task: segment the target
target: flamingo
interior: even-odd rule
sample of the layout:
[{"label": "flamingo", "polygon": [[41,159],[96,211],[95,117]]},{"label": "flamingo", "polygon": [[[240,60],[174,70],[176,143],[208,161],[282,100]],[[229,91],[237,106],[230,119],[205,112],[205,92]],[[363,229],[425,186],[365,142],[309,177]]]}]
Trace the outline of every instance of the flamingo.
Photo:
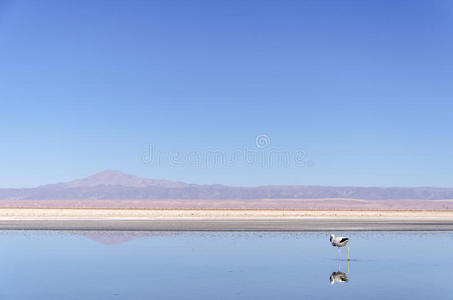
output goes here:
[{"label": "flamingo", "polygon": [[348,262],[350,259],[350,255],[349,257],[350,251],[349,245],[348,247],[347,244],[349,240],[349,238],[338,236],[340,237],[335,237],[334,233],[333,235],[332,233],[330,236],[330,241],[334,247],[338,247],[339,255],[339,259],[341,258],[340,249],[341,247],[346,246],[348,250]]}]

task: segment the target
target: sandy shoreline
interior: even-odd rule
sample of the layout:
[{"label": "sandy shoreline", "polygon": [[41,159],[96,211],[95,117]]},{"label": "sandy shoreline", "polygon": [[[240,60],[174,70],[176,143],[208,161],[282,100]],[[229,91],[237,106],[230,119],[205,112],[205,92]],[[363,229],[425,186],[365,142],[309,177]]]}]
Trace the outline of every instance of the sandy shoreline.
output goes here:
[{"label": "sandy shoreline", "polygon": [[96,220],[105,219],[172,219],[187,218],[192,219],[243,218],[247,219],[254,218],[269,218],[282,219],[289,218],[293,219],[302,218],[372,218],[413,219],[449,219],[453,220],[453,210],[308,210],[286,209],[106,209],[102,208],[98,209],[76,208],[0,208],[0,220],[15,219],[21,220],[30,219],[47,219],[51,220],[72,219]]},{"label": "sandy shoreline", "polygon": [[385,210],[381,211],[341,210],[285,210],[203,209],[74,209],[0,208],[0,229],[7,230],[118,230],[145,231],[329,231],[380,230],[391,231],[395,230],[410,231],[416,230],[427,231],[453,231],[453,211],[418,211]]}]

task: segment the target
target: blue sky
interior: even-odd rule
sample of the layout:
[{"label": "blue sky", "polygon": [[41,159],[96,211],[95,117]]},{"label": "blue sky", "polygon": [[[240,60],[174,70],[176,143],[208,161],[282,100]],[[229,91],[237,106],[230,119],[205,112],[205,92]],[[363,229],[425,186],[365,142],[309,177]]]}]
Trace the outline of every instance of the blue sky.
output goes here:
[{"label": "blue sky", "polygon": [[[196,183],[218,183],[240,185],[295,184],[379,186],[453,186],[453,5],[451,1],[250,1],[10,1],[0,0],[0,187],[26,187],[83,177],[105,169],[115,169],[145,177],[170,179]],[[227,158],[239,150],[265,159],[276,152],[292,157],[303,152],[303,164],[290,160],[271,165],[258,160],[236,160],[211,166],[204,157],[213,151]],[[144,158],[150,146],[163,157],[159,164]],[[265,148],[257,148],[255,138],[264,133],[271,143]]]}]

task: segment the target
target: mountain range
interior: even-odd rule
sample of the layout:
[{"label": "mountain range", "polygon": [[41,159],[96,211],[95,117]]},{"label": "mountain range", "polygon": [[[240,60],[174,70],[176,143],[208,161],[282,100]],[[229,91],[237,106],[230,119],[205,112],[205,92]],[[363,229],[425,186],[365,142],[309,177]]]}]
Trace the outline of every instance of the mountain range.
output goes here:
[{"label": "mountain range", "polygon": [[119,171],[107,170],[85,178],[63,183],[52,184],[31,188],[9,189],[0,189],[0,200],[169,200],[173,199],[184,200],[236,200],[271,199],[344,199],[373,200],[438,200],[453,199],[453,188],[419,187],[350,187],[275,185],[251,187],[240,187],[221,185],[208,185],[190,184],[165,180],[149,179],[123,173]]}]

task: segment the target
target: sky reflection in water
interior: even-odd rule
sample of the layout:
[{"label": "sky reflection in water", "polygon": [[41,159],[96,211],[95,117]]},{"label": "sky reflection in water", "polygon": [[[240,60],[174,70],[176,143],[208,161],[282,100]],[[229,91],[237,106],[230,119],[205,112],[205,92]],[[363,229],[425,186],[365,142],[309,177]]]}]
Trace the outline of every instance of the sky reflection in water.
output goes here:
[{"label": "sky reflection in water", "polygon": [[449,298],[453,291],[450,280],[453,274],[453,232],[392,232],[337,233],[350,237],[351,259],[348,273],[347,250],[342,248],[342,260],[338,261],[338,251],[329,244],[329,233],[215,233],[87,232],[13,231],[1,231],[0,236],[1,251],[0,256],[1,278],[0,299],[171,299],[305,299],[332,299],[340,294],[341,298],[360,299],[396,298],[401,299]]}]

